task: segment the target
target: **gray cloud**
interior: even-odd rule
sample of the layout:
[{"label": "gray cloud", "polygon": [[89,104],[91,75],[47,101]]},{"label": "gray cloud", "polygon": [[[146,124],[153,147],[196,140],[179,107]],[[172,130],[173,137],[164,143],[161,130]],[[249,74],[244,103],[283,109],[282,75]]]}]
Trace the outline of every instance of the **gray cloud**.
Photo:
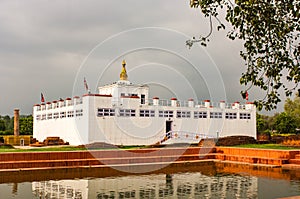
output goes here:
[{"label": "gray cloud", "polygon": [[[11,1],[0,1],[0,115],[12,114],[14,108],[20,108],[22,114],[31,114],[33,104],[39,103],[40,93],[43,92],[47,100],[51,101],[61,97],[64,98],[72,95],[73,86],[76,81],[76,75],[83,61],[94,47],[111,36],[130,29],[146,27],[158,27],[176,30],[190,36],[205,34],[209,31],[208,20],[204,18],[198,10],[190,9],[187,1],[162,1],[158,0],[148,1],[131,0],[127,1],[81,1],[77,0],[72,1],[62,0],[57,1],[35,0],[9,0]],[[228,100],[241,100],[239,93],[241,87],[239,83],[239,77],[243,70],[243,63],[239,57],[242,44],[238,42],[233,42],[225,39],[226,31],[216,32],[205,50],[218,67],[223,77]],[[184,39],[175,41],[164,37],[158,32],[153,34],[152,40],[148,41],[140,35],[138,39],[128,35],[126,42],[117,40],[106,47],[104,51],[89,60],[95,67],[92,71],[99,72],[104,65],[112,61],[108,57],[117,57],[126,52],[120,52],[120,44],[128,45],[128,49],[135,44],[136,40],[142,42],[146,45],[163,43],[173,49],[175,48],[193,59],[200,59],[204,53],[197,48],[186,49]],[[132,53],[126,56],[133,65],[149,62],[164,63],[166,57],[153,56]],[[211,62],[206,58],[196,63],[197,67],[211,67]],[[179,63],[169,59],[167,64],[180,68]],[[115,77],[110,77],[106,80],[117,80],[119,69],[115,69]],[[98,77],[91,74],[90,82],[96,82]],[[119,58],[112,66],[120,67]],[[83,76],[78,76],[78,88]],[[83,87],[76,92],[83,92]],[[184,76],[190,76],[187,71]],[[250,99],[255,98],[254,94]],[[90,75],[84,73],[80,75]]]}]

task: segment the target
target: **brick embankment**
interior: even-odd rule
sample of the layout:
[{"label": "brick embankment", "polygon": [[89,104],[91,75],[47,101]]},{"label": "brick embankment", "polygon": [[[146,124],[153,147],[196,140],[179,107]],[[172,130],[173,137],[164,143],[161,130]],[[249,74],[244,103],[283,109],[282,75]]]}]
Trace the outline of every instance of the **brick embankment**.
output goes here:
[{"label": "brick embankment", "polygon": [[202,161],[219,161],[223,163],[242,164],[249,164],[259,166],[293,168],[300,168],[300,150],[285,150],[251,149],[228,147],[202,148],[203,147],[190,147],[186,148],[182,147],[176,148],[159,148],[145,149],[123,150],[96,150],[86,151],[54,152],[34,152],[0,153],[0,171],[53,169],[70,168],[112,167],[114,168],[143,166],[144,167],[160,167],[172,164],[180,165],[181,164],[195,164]]},{"label": "brick embankment", "polygon": [[[99,166],[91,167],[69,168],[61,168],[43,169],[35,170],[37,169],[27,170],[9,170],[4,172],[0,172],[0,184],[5,183],[16,183],[27,182],[51,180],[79,179],[83,179],[88,177],[101,178],[118,176],[139,175],[144,175],[144,173],[151,174],[172,174],[190,172],[200,172],[205,175],[212,176],[216,175],[215,162],[211,161],[194,161],[196,162],[183,164],[177,162],[155,169],[154,170],[152,165],[142,166],[144,171],[148,171],[139,173],[135,170],[134,172],[129,172],[127,168],[117,169],[113,167],[97,167]],[[137,167],[132,167],[135,169]]]},{"label": "brick embankment", "polygon": [[180,163],[200,161],[206,159],[213,159],[215,154],[207,155],[214,151],[214,148],[209,148],[191,147],[189,148],[168,148],[146,149],[124,150],[99,150],[83,151],[61,152],[46,152],[0,153],[0,170],[28,170],[41,169],[64,168],[105,167],[119,167],[123,166],[150,165],[167,165],[175,162]]},{"label": "brick embankment", "polygon": [[[216,155],[215,158],[222,161],[226,161],[241,162],[246,163],[263,165],[280,166],[290,164],[292,160],[300,154],[300,150],[285,150],[263,149],[244,148],[226,147],[216,147],[215,150]],[[299,164],[300,166],[300,161]]]}]

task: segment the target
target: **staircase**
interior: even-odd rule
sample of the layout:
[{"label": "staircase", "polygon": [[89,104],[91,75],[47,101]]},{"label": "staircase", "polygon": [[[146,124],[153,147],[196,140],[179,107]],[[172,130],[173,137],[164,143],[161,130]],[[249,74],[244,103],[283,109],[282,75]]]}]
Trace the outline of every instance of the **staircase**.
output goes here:
[{"label": "staircase", "polygon": [[281,167],[284,169],[300,169],[300,154],[296,154],[294,158],[289,160],[289,164],[286,164]]},{"label": "staircase", "polygon": [[252,149],[228,147],[166,147],[164,148],[154,148],[122,150],[115,149],[111,150],[70,151],[58,152],[28,152],[0,153],[0,171],[7,171],[32,170],[66,168],[88,168],[92,167],[97,168],[105,168],[109,167],[118,168],[125,168],[136,169],[139,167],[147,167],[151,169],[157,167],[158,169],[170,165],[180,165],[189,164],[198,165],[202,162],[213,161],[217,161],[226,163],[244,163],[258,166],[281,167],[284,169],[300,169],[300,150],[279,150],[257,149]]},{"label": "staircase", "polygon": [[98,167],[121,167],[144,166],[167,165],[165,166],[175,163],[195,163],[207,159],[213,159],[214,155],[209,153],[215,149],[211,148],[204,150],[204,148],[197,147],[192,147],[190,148],[158,148],[146,149],[124,150],[102,150],[80,151],[58,152],[30,152],[4,153],[0,153],[0,171],[11,170],[31,170],[42,169],[65,168],[75,168]]},{"label": "staircase", "polygon": [[300,154],[295,155],[295,158],[294,159],[290,159],[289,162],[291,164],[295,164],[300,165]]},{"label": "staircase", "polygon": [[298,164],[300,169],[300,151],[288,150],[282,150],[262,149],[246,148],[224,147],[216,147],[216,159],[220,160],[224,162],[228,161],[229,162],[239,162],[252,164],[259,165],[264,166],[262,165],[267,165],[273,167],[285,167],[283,166],[288,165],[292,164],[294,165]]},{"label": "staircase", "polygon": [[[203,140],[206,139],[216,139],[216,137],[210,135],[197,133],[186,131],[168,131],[162,138],[161,136],[159,140],[156,144],[155,142],[155,145],[166,144],[175,144],[179,143],[194,144],[199,143]],[[215,143],[214,144],[215,146]]]}]

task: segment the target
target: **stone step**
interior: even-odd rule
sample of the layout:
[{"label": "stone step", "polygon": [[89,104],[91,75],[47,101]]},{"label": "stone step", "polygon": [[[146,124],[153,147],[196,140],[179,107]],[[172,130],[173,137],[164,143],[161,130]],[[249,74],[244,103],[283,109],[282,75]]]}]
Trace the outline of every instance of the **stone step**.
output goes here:
[{"label": "stone step", "polygon": [[283,166],[282,164],[282,169],[294,169],[292,170],[297,169],[298,170],[299,169],[300,171],[300,165],[298,164],[284,164]]},{"label": "stone step", "polygon": [[[58,167],[76,167],[87,166],[104,165],[106,166],[122,164],[123,165],[142,164],[146,164],[168,162],[185,162],[203,160],[215,160],[240,162],[245,163],[256,164],[275,165],[280,166],[284,164],[288,164],[290,162],[286,159],[275,159],[258,157],[248,156],[229,155],[225,154],[209,153],[211,154],[193,154],[185,155],[177,156],[179,155],[167,156],[153,156],[123,157],[115,158],[117,157],[109,158],[90,158],[82,159],[48,160],[39,160],[23,161],[25,160],[17,161],[4,161],[0,162],[0,169],[10,169],[33,168]],[[296,162],[300,164],[300,160],[296,159],[292,159]]]},{"label": "stone step", "polygon": [[216,148],[216,152],[219,153],[234,155],[245,156],[252,156],[266,158],[270,158],[281,159],[279,158],[285,159],[289,159],[294,158],[296,154],[300,154],[300,151],[298,150],[283,150],[265,149],[245,148],[225,147],[214,147]]},{"label": "stone step", "polygon": [[12,161],[0,162],[0,169],[14,169],[31,168],[58,167],[78,167],[87,166],[104,165],[108,166],[122,164],[122,165],[145,164],[159,163],[168,162],[185,162],[203,160],[214,159],[215,154],[210,154],[203,156],[198,155],[200,154],[191,154],[193,155],[171,156],[167,156],[133,157],[127,158],[129,157],[121,158],[123,157],[117,158],[103,158],[97,159],[93,158],[83,159],[76,159],[54,160],[42,160],[20,161]]},{"label": "stone step", "polygon": [[291,164],[295,164],[300,165],[300,159],[290,159],[289,162]]},{"label": "stone step", "polygon": [[220,154],[216,154],[215,158],[219,160],[226,161],[231,161],[248,163],[255,164],[263,164],[276,165],[280,166],[284,164],[288,164],[290,160],[286,159],[276,158],[271,158],[252,156],[244,156],[236,155]]},{"label": "stone step", "polygon": [[300,199],[300,196],[292,196],[290,197],[278,198],[279,199]]},{"label": "stone step", "polygon": [[222,163],[236,164],[245,165],[250,165],[262,167],[275,168],[279,168],[282,167],[278,165],[264,164],[259,163],[253,164],[245,162],[234,161],[230,161],[226,160],[224,161],[219,161]]},{"label": "stone step", "polygon": [[300,154],[296,154],[295,157],[295,159],[300,159]]},{"label": "stone step", "polygon": [[122,161],[132,159],[132,160],[137,159],[149,159],[154,158],[158,160],[162,158],[170,158],[174,160],[183,160],[188,159],[186,160],[199,159],[214,159],[216,155],[215,153],[210,153],[208,154],[194,154],[170,155],[158,156],[153,154],[152,156],[150,155],[141,156],[121,157],[92,157],[94,156],[83,158],[70,158],[62,159],[64,158],[54,159],[49,159],[41,160],[37,159],[29,160],[14,160],[4,161],[0,161],[0,164],[5,164],[5,163],[9,164],[18,163],[25,163],[44,162],[50,162],[69,161],[78,161],[95,160],[102,161],[117,160]]},{"label": "stone step", "polygon": [[83,159],[98,158],[96,159],[105,158],[125,158],[140,157],[163,156],[167,156],[178,155],[176,156],[185,155],[196,155],[200,153],[204,154],[208,154],[209,152],[213,152],[213,148],[208,148],[193,147],[189,148],[154,148],[136,149],[122,150],[124,149],[104,150],[75,151],[47,152],[14,152],[0,153],[0,162],[12,161],[19,160],[27,161],[36,160],[55,160],[78,159]]}]

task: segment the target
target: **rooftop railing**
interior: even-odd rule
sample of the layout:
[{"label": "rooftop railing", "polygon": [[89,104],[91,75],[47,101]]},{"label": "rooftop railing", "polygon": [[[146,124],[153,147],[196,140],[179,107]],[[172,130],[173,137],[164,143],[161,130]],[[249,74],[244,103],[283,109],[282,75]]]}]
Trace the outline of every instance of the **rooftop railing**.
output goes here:
[{"label": "rooftop railing", "polygon": [[155,106],[153,105],[162,106],[168,106],[183,107],[187,107],[206,108],[215,108],[234,109],[247,109],[246,105],[244,104],[240,104],[237,102],[232,103],[218,102],[207,102],[207,100],[203,101],[186,101],[174,100],[175,102],[172,103],[173,100],[160,99],[149,99],[144,101],[146,102],[145,105]]},{"label": "rooftop railing", "polygon": [[[172,100],[154,98],[152,99],[143,99],[141,106],[155,106],[174,107],[207,108],[211,108],[232,109],[252,109],[251,107],[255,105],[249,104],[244,104],[242,105],[237,102],[231,103],[225,103],[224,101],[218,102],[210,102],[209,100],[195,101],[191,99],[189,100],[181,101],[174,98],[170,99]],[[76,97],[72,98],[74,99],[68,98],[66,103],[66,101],[62,101],[60,102],[54,101],[50,104],[44,105],[46,104],[37,105],[35,110],[38,111],[48,110],[53,109],[65,107],[82,104],[83,103],[82,98]],[[112,102],[113,106],[123,106],[122,99],[123,98],[115,99],[117,98],[112,98]],[[134,100],[141,100],[139,99],[135,99],[134,97]]]}]

